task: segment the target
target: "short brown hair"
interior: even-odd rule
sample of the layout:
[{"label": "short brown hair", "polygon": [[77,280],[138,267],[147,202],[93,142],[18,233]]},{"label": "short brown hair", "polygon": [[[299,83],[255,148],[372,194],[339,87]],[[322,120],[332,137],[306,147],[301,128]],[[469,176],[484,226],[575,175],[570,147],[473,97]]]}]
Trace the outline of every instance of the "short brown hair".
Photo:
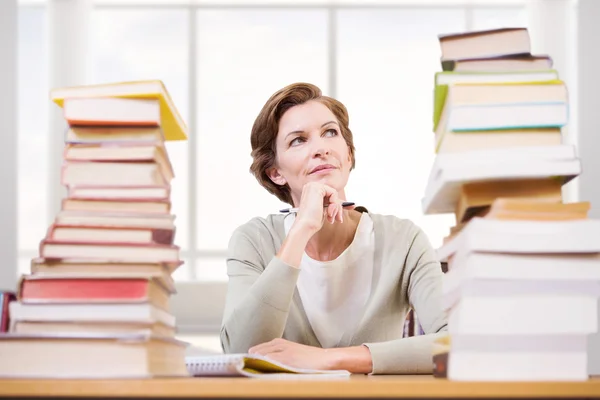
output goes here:
[{"label": "short brown hair", "polygon": [[279,121],[285,112],[296,105],[300,105],[312,100],[318,101],[325,105],[336,117],[340,125],[341,133],[347,144],[352,161],[351,169],[355,168],[355,150],[352,133],[349,127],[349,117],[346,107],[339,101],[327,96],[323,96],[321,91],[317,86],[307,83],[294,83],[279,90],[268,99],[254,122],[251,133],[251,155],[253,159],[250,171],[264,188],[284,202],[289,204],[293,203],[290,190],[288,185],[278,185],[271,181],[266,171],[275,165],[276,157],[276,140],[279,128]]}]

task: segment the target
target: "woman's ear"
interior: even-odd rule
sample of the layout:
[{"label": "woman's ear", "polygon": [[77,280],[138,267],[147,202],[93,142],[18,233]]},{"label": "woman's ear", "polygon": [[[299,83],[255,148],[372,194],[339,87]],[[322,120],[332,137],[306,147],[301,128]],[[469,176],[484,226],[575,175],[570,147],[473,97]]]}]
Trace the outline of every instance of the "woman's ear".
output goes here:
[{"label": "woman's ear", "polygon": [[278,185],[282,186],[286,184],[287,182],[285,178],[280,174],[276,167],[271,167],[266,170],[267,177],[268,176],[271,180],[271,181]]}]

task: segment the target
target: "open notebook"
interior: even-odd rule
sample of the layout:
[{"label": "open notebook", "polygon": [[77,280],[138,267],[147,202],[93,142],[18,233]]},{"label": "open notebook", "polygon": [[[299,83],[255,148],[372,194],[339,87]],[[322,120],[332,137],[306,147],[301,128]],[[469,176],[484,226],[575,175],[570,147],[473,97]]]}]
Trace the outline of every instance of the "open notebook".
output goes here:
[{"label": "open notebook", "polygon": [[225,354],[221,355],[201,356],[186,356],[186,365],[190,374],[194,376],[240,376],[264,378],[302,377],[310,378],[349,377],[351,373],[345,370],[318,370],[294,368],[269,359],[259,355],[241,354]]}]

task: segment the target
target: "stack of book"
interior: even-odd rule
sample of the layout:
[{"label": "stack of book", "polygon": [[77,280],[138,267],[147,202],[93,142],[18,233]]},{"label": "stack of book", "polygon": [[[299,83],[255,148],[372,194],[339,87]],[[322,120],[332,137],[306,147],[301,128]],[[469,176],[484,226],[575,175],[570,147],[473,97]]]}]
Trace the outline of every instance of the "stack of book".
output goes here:
[{"label": "stack of book", "polygon": [[[563,185],[581,173],[581,165],[574,146],[564,144],[562,133],[568,121],[568,99],[566,86],[551,67],[551,57],[530,55],[529,33],[523,27],[440,36],[443,70],[436,77],[434,116],[434,147],[436,155],[422,203],[424,214],[455,213],[456,221],[437,254],[448,269],[444,276],[443,308],[448,312],[448,339],[436,347],[435,366],[442,375],[455,380],[582,380],[588,379],[587,337],[598,330],[597,300],[600,295],[600,221],[588,218],[589,202],[565,203],[562,194]],[[440,348],[450,350],[445,358]]]},{"label": "stack of book", "polygon": [[186,139],[186,128],[161,81],[145,81],[58,89],[51,92],[52,100],[61,106],[67,123],[61,180],[68,193],[40,245],[38,257],[32,260],[30,273],[20,278],[17,301],[10,302],[10,333],[0,336],[0,352],[4,361],[0,364],[0,377],[115,377],[184,376],[188,374],[185,364],[185,343],[175,340],[175,319],[169,310],[170,297],[175,291],[172,273],[181,263],[178,246],[174,244],[175,232],[175,217],[171,212],[170,189],[174,174],[165,145],[166,140]]}]

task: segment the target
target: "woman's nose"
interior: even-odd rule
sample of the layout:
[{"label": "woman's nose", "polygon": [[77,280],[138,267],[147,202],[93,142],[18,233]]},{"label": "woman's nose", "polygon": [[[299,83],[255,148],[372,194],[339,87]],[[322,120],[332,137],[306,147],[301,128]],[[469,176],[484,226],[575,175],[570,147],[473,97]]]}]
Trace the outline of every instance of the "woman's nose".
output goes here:
[{"label": "woman's nose", "polygon": [[328,148],[322,147],[320,147],[316,149],[314,153],[314,157],[322,157],[328,155],[329,155],[330,151]]}]

